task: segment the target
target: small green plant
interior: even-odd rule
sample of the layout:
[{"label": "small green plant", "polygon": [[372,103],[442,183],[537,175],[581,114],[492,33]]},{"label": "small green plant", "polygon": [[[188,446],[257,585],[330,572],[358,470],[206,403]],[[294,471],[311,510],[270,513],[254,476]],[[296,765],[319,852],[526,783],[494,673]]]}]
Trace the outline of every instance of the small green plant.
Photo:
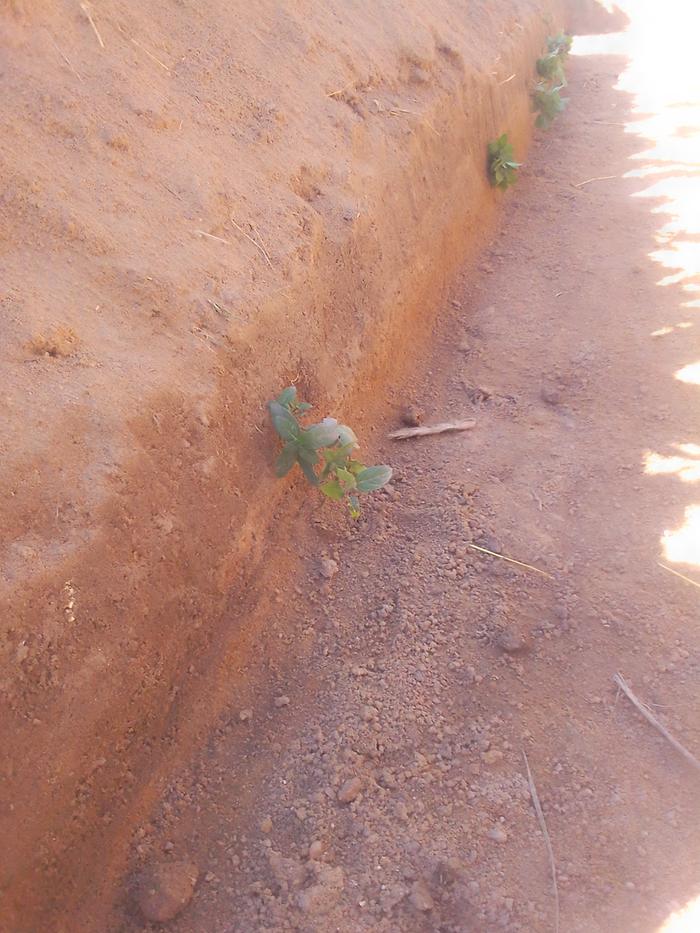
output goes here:
[{"label": "small green plant", "polygon": [[560,97],[561,86],[550,86],[544,82],[540,82],[534,89],[532,97],[533,110],[537,112],[536,127],[544,129],[548,128],[557,116],[565,109],[568,99]]},{"label": "small green plant", "polygon": [[313,407],[307,403],[298,401],[296,388],[292,386],[285,389],[276,399],[269,402],[268,407],[274,428],[284,444],[275,465],[276,476],[284,477],[297,463],[309,483],[331,499],[346,502],[353,519],[360,516],[360,495],[378,490],[388,483],[392,476],[392,468],[383,465],[367,467],[353,456],[360,444],[352,429],[333,418],[324,418],[320,423],[304,426],[297,419]]},{"label": "small green plant", "polygon": [[550,52],[546,55],[537,59],[536,68],[538,75],[546,80],[561,86],[566,85],[566,80],[562,60],[559,54]]},{"label": "small green plant", "polygon": [[540,128],[548,128],[557,116],[565,108],[567,100],[560,96],[560,92],[567,84],[564,69],[564,63],[572,46],[572,37],[563,32],[553,37],[548,37],[546,54],[537,59],[536,66],[537,73],[543,80],[538,83],[533,90],[532,96],[533,108],[538,114],[535,125]]},{"label": "small green plant", "polygon": [[502,190],[506,190],[509,186],[515,183],[517,176],[517,171],[521,163],[514,161],[514,153],[506,133],[488,144],[488,167],[490,180],[492,185]]},{"label": "small green plant", "polygon": [[547,42],[547,47],[548,53],[558,55],[564,60],[568,55],[571,49],[573,40],[571,35],[562,32],[553,37],[548,37]]}]

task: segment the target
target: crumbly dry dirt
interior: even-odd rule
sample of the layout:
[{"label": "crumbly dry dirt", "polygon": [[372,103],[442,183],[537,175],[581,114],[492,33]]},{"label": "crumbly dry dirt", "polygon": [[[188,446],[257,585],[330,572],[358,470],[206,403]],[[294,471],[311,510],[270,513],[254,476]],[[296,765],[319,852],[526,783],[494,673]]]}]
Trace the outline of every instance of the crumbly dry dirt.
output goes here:
[{"label": "crumbly dry dirt", "polygon": [[500,203],[484,171],[487,141],[507,129],[522,152],[531,136],[529,87],[546,34],[564,24],[562,0],[377,0],[350,3],[346,0],[6,0],[0,3],[0,354],[0,837],[13,843],[0,849],[0,929],[55,929],[62,915],[75,933],[82,908],[101,929],[89,903],[109,903],[109,891],[123,870],[132,827],[154,805],[163,775],[182,764],[199,744],[232,688],[228,670],[216,671],[220,657],[257,657],[258,632],[266,627],[268,590],[260,566],[275,503],[285,502],[278,524],[300,498],[269,469],[276,452],[264,403],[292,380],[321,407],[350,410],[358,430],[375,421],[366,398],[380,396],[388,360],[394,377],[424,340],[440,297],[467,255],[488,239]]},{"label": "crumbly dry dirt", "polygon": [[[286,504],[279,512],[284,573],[275,572],[276,550],[268,550],[269,603],[253,657],[229,655],[230,703],[195,762],[171,777],[158,807],[133,838],[133,874],[109,929],[131,932],[145,928],[134,899],[140,871],[160,861],[191,860],[200,870],[194,898],[169,928],[178,933],[243,933],[249,931],[545,931],[554,929],[555,911],[548,859],[526,775],[527,756],[551,838],[558,875],[562,930],[582,933],[650,933],[699,891],[698,776],[615,688],[612,677],[618,670],[687,748],[700,755],[698,589],[664,568],[660,537],[683,527],[697,474],[698,385],[673,376],[697,358],[698,339],[684,276],[659,286],[663,273],[655,251],[665,200],[634,197],[649,181],[621,177],[636,164],[651,164],[664,179],[675,170],[659,161],[630,162],[650,147],[643,133],[625,133],[635,100],[614,87],[626,65],[623,57],[593,56],[571,59],[568,109],[552,131],[541,135],[506,202],[500,234],[474,267],[465,269],[440,315],[430,347],[416,347],[416,373],[376,402],[380,425],[370,446],[372,460],[394,464],[396,479],[355,524],[309,496],[291,522]],[[428,421],[474,416],[474,431],[397,444],[384,439],[407,402],[424,408]],[[526,562],[530,569],[476,551],[471,544]],[[246,607],[231,605],[232,626]],[[692,577],[692,564],[672,566]],[[650,454],[666,467],[651,471]]]}]

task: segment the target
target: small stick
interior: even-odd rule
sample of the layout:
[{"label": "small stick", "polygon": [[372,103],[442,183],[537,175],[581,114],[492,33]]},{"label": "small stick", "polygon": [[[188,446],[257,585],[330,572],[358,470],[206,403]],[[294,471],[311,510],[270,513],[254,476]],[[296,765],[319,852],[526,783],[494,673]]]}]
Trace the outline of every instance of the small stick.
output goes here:
[{"label": "small stick", "polygon": [[696,769],[700,772],[700,761],[677,740],[669,732],[659,721],[645,704],[638,699],[626,682],[623,676],[619,672],[614,675],[613,680],[647,721],[658,730],[669,743]]},{"label": "small stick", "polygon": [[599,176],[588,179],[580,183],[572,183],[575,188],[579,189],[595,181],[615,179],[619,176],[609,175],[611,176]]},{"label": "small stick", "polygon": [[390,439],[404,439],[422,436],[426,436],[448,432],[455,432],[467,430],[474,428],[477,423],[473,420],[452,422],[441,423],[431,426],[421,426],[402,429],[393,432],[388,435]]},{"label": "small stick", "polygon": [[498,87],[504,85],[508,83],[516,77],[516,73],[513,73],[507,78],[503,80],[498,83]]},{"label": "small stick", "polygon": [[212,239],[223,243],[227,245],[232,245],[230,241],[215,235],[206,232],[201,230],[196,230],[193,232],[197,235]]},{"label": "small stick", "polygon": [[234,227],[260,251],[270,268],[273,268],[269,255],[262,245],[254,239],[230,216],[230,220]]},{"label": "small stick", "polygon": [[700,588],[700,583],[681,573],[669,567],[662,563],[658,562],[658,566],[659,566],[671,573],[687,582],[696,587]]},{"label": "small stick", "polygon": [[543,575],[549,579],[554,579],[552,575],[532,565],[517,560],[472,543],[466,545],[470,548],[489,555],[493,556]]},{"label": "small stick", "polygon": [[255,223],[249,221],[251,229],[252,229],[258,242],[263,250],[265,256],[269,266],[272,268],[272,265],[269,254],[265,246],[260,232]]},{"label": "small stick", "polygon": [[83,12],[87,18],[96,36],[101,47],[104,49],[105,45],[91,14],[88,4],[86,2],[82,2],[80,5]]},{"label": "small stick", "polygon": [[131,41],[135,46],[141,49],[144,53],[168,72],[170,73],[171,69],[154,55],[134,38],[132,36]]},{"label": "small stick", "polygon": [[523,755],[526,766],[530,792],[537,817],[545,840],[550,866],[555,904],[555,933],[559,933],[560,921],[560,912],[559,897],[556,866],[553,849],[543,812],[526,753],[523,749]]},{"label": "small stick", "polygon": [[[394,108],[387,111],[390,115],[409,114],[419,117],[423,116],[422,114],[416,111],[400,108]],[[434,127],[427,118],[423,118],[423,122],[427,125],[432,132],[439,137],[441,135]]]},{"label": "small stick", "polygon": [[346,91],[351,88],[355,85],[355,78],[346,85],[344,87],[332,92],[326,94],[326,97],[333,98],[342,94]]},{"label": "small stick", "polygon": [[51,35],[47,30],[50,40],[58,53],[73,73],[78,79],[82,81],[82,77],[81,76],[74,67],[68,58],[59,47]]}]

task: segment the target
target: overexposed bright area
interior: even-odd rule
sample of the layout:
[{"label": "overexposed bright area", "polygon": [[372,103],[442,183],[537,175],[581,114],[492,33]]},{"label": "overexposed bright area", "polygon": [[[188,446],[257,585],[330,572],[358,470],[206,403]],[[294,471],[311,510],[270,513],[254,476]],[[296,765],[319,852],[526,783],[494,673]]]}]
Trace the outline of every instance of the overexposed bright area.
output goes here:
[{"label": "overexposed bright area", "polygon": [[700,930],[700,897],[692,900],[689,904],[675,912],[668,918],[660,928],[658,933],[698,933]]},{"label": "overexposed bright area", "polygon": [[[577,37],[572,54],[623,56],[626,62],[615,88],[631,97],[631,117],[624,101],[619,104],[621,116],[605,115],[614,124],[618,119],[624,132],[638,139],[641,147],[631,157],[626,177],[641,182],[633,197],[647,199],[651,213],[657,215],[656,247],[649,252],[649,259],[659,267],[658,287],[679,289],[678,317],[665,322],[648,337],[655,340],[677,339],[688,359],[668,377],[691,388],[700,387],[700,361],[696,352],[700,319],[700,92],[700,56],[697,52],[697,41],[700,34],[700,2],[693,0],[621,0],[615,5],[629,16],[629,27],[616,33]],[[685,508],[684,520],[676,527],[660,529],[659,558],[668,563],[700,568],[700,504],[691,501]],[[643,464],[646,475],[671,476],[686,484],[700,481],[700,438],[679,440],[670,451],[647,451]],[[600,2],[609,11],[614,8],[612,2]]]},{"label": "overexposed bright area", "polygon": [[[630,23],[624,31],[605,35],[585,36],[575,39],[573,55],[622,55],[626,62],[615,87],[631,97],[631,117],[625,100],[621,99],[618,113],[606,114],[601,120],[618,125],[640,144],[623,176],[640,183],[632,196],[647,201],[651,213],[657,216],[656,243],[647,256],[658,268],[658,289],[676,289],[678,297],[675,313],[647,336],[650,341],[671,340],[685,362],[668,371],[669,389],[698,393],[697,408],[700,417],[700,362],[697,343],[700,326],[700,76],[700,57],[696,48],[700,31],[700,0],[620,0],[616,5],[626,13]],[[646,476],[671,478],[692,493],[683,510],[682,519],[673,527],[659,529],[659,562],[687,583],[700,587],[700,503],[696,485],[700,480],[700,437],[682,437],[662,451],[648,450],[642,459]],[[672,910],[657,933],[700,933],[700,897]],[[613,4],[601,1],[601,5],[612,11]]]}]

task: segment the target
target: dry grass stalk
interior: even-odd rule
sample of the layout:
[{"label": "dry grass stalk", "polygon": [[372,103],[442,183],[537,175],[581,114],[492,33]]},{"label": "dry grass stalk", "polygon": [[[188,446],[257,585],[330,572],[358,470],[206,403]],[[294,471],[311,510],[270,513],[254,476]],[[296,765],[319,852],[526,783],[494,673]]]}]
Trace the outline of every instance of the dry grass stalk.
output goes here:
[{"label": "dry grass stalk", "polygon": [[223,243],[227,245],[232,245],[230,241],[215,235],[206,232],[201,230],[196,230],[193,232],[197,235],[218,241]]},{"label": "dry grass stalk", "polygon": [[47,29],[47,33],[55,49],[60,56],[72,72],[79,80],[83,80],[81,76],[68,58],[60,48],[55,41]]},{"label": "dry grass stalk", "polygon": [[272,263],[269,255],[267,251],[259,240],[259,235],[253,226],[253,229],[258,239],[251,237],[231,216],[230,220],[234,227],[250,242],[258,249],[271,269],[273,269]]},{"label": "dry grass stalk", "polygon": [[556,865],[553,849],[543,812],[526,753],[523,750],[523,755],[526,766],[530,792],[535,810],[544,838],[549,859],[555,905],[555,933],[559,933],[560,923],[560,909]]},{"label": "dry grass stalk", "polygon": [[524,568],[528,569],[546,577],[549,579],[553,579],[552,575],[532,565],[506,556],[475,544],[471,543],[467,545],[470,548],[489,555],[495,557]]},{"label": "dry grass stalk", "polygon": [[136,47],[142,50],[145,54],[169,73],[171,69],[142,45],[134,38],[132,36],[131,41]]},{"label": "dry grass stalk", "polygon": [[700,588],[700,583],[681,573],[673,569],[662,563],[658,562],[658,565],[672,574],[680,578],[690,584],[696,587]]},{"label": "dry grass stalk", "polygon": [[605,180],[609,180],[617,178],[618,176],[609,175],[611,176],[599,176],[588,179],[580,183],[572,183],[574,188],[580,189],[589,184],[596,181]]},{"label": "dry grass stalk", "polygon": [[394,439],[406,439],[415,437],[432,435],[449,432],[455,432],[467,430],[474,428],[477,423],[473,420],[452,422],[441,423],[431,426],[419,426],[400,429],[389,434],[389,438]]},{"label": "dry grass stalk", "polygon": [[104,49],[105,45],[103,40],[91,14],[88,3],[82,2],[80,5],[82,10],[89,22],[102,49]]},{"label": "dry grass stalk", "polygon": [[623,676],[619,672],[614,675],[613,680],[646,720],[660,732],[663,736],[689,764],[700,772],[700,761],[679,742],[660,722],[646,705],[638,699],[626,682]]}]

